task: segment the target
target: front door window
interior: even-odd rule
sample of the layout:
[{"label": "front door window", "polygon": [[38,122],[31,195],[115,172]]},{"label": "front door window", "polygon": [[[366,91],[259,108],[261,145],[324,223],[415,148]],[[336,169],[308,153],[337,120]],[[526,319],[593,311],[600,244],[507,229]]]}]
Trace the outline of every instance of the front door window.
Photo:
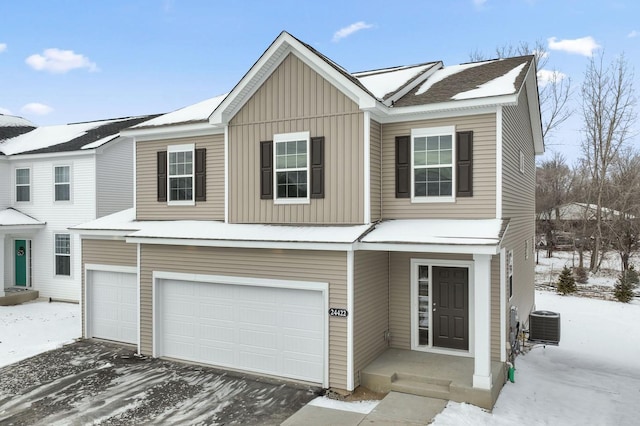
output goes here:
[{"label": "front door window", "polygon": [[429,296],[429,267],[425,265],[420,265],[418,268],[418,333],[419,346],[428,346],[430,341],[429,336],[430,299]]}]

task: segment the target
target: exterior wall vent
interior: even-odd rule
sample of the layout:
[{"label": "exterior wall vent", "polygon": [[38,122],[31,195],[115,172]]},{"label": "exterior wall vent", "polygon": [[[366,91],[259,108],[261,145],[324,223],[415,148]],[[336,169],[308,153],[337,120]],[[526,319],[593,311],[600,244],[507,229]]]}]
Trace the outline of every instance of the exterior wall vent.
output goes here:
[{"label": "exterior wall vent", "polygon": [[548,311],[535,311],[530,314],[529,321],[529,341],[552,345],[558,345],[560,340],[560,334],[561,326],[559,313]]}]

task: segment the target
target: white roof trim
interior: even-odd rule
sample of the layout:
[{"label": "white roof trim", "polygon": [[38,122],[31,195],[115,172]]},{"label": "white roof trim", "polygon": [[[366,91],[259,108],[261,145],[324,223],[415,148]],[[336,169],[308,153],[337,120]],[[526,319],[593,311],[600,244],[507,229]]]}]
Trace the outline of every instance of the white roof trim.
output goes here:
[{"label": "white roof trim", "polygon": [[524,86],[527,94],[528,106],[534,143],[534,151],[537,156],[545,152],[544,142],[542,132],[541,111],[539,101],[539,95],[537,83],[536,66],[535,58],[525,77],[525,82]]},{"label": "white roof trim", "polygon": [[462,245],[440,244],[416,244],[394,243],[365,243],[358,243],[354,245],[354,250],[381,251],[404,252],[446,253],[461,254],[486,254],[493,255],[499,253],[500,248],[498,244],[486,245]]},{"label": "white roof trim", "polygon": [[328,243],[306,242],[290,242],[268,241],[242,241],[220,240],[194,239],[137,237],[131,236],[126,238],[126,243],[166,245],[199,246],[214,247],[253,248],[285,249],[306,250],[337,251],[347,251],[352,249],[353,243]]},{"label": "white roof trim", "polygon": [[329,64],[322,58],[313,52],[287,32],[282,32],[251,68],[212,114],[209,120],[212,125],[221,126],[227,123],[256,91],[286,57],[289,53],[293,53],[309,66],[342,91],[363,109],[374,108],[378,102],[373,96],[348,79]]},{"label": "white roof trim", "polygon": [[223,134],[225,130],[213,126],[207,122],[199,122],[195,123],[162,126],[142,128],[131,128],[121,131],[121,136],[126,136],[135,137],[137,141],[157,140],[164,139],[170,139],[180,137],[185,137],[200,136],[216,134]]}]

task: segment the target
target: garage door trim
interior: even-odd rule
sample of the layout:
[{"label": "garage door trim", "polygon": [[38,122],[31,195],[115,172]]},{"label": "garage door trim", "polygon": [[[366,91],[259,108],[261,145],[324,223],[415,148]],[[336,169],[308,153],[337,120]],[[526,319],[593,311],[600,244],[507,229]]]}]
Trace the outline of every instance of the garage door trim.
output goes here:
[{"label": "garage door trim", "polygon": [[88,309],[92,288],[92,276],[91,272],[97,271],[108,272],[116,272],[134,274],[136,275],[136,301],[137,335],[137,352],[140,353],[140,284],[137,267],[133,266],[98,264],[85,264],[85,269],[84,273],[85,279],[85,292],[83,301],[83,310],[85,322],[84,327],[84,335],[88,337],[92,337],[91,319]]},{"label": "garage door trim", "polygon": [[[323,303],[323,312],[328,312],[329,306],[329,282],[322,282],[280,279],[270,279],[250,277],[181,273],[164,271],[152,271],[152,304],[153,308],[152,321],[152,351],[154,357],[161,356],[159,340],[160,335],[159,326],[159,286],[163,280],[172,280],[227,285],[236,285],[254,287],[265,287],[314,291],[321,292]],[[325,313],[324,317],[323,368],[323,387],[328,387],[329,379],[329,318]]]}]

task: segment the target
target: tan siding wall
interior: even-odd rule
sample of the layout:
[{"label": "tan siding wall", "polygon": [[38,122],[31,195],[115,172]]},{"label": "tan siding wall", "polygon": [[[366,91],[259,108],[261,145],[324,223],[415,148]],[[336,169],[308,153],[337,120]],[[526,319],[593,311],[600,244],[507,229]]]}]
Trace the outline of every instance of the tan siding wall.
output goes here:
[{"label": "tan siding wall", "polygon": [[[513,286],[514,290],[513,296],[505,308],[517,305],[523,325],[528,319],[528,315],[534,305],[534,273],[535,269],[532,245],[535,237],[535,158],[527,98],[524,92],[519,97],[517,106],[503,108],[503,217],[511,219],[503,241],[503,247],[509,250],[513,250],[514,256]],[[524,173],[520,172],[520,150],[525,154]],[[525,254],[525,244],[529,248]],[[504,320],[509,320],[507,315]],[[508,281],[507,292],[508,298]]]},{"label": "tan siding wall", "polygon": [[[410,122],[384,124],[382,128],[382,214],[384,219],[447,218],[494,218],[496,202],[496,123],[495,114],[480,115],[446,119],[414,121]],[[455,203],[412,203],[409,198],[395,199],[395,137],[410,135],[413,128],[420,128],[446,126],[455,125],[457,131],[466,131],[470,130],[474,131],[473,150],[473,197],[465,198],[457,198]]]},{"label": "tan siding wall", "polygon": [[382,190],[382,168],[381,145],[382,129],[381,124],[371,120],[370,127],[370,186],[371,222],[382,219],[382,208],[381,204]]},{"label": "tan siding wall", "polygon": [[[182,219],[203,220],[224,220],[224,135],[205,136],[156,141],[144,141],[136,143],[136,183],[137,187],[136,202],[136,216],[138,220],[178,220]],[[207,201],[197,202],[195,206],[168,206],[166,202],[157,202],[157,152],[166,150],[169,145],[189,144],[194,143],[196,148],[206,148],[206,189]]]},{"label": "tan siding wall", "polygon": [[388,347],[388,343],[385,339],[385,333],[389,328],[389,291],[388,278],[389,272],[388,268],[389,256],[387,252],[379,252],[357,251],[354,256],[354,362],[355,386],[359,385],[359,372],[371,362]]},{"label": "tan siding wall", "polygon": [[[229,209],[229,220],[233,223],[296,223],[323,224],[330,223],[347,224],[362,223],[364,219],[364,114],[360,112],[357,105],[293,54],[287,57],[229,123],[229,186],[230,190]],[[273,140],[273,134],[308,131],[311,137],[325,136],[325,199],[310,199],[310,204],[296,205],[275,205],[273,200],[260,200],[260,141]]]},{"label": "tan siding wall", "polygon": [[496,255],[492,257],[491,266],[491,325],[490,334],[491,332],[491,358],[496,361],[500,361],[500,336],[501,332],[500,325],[500,255]]},{"label": "tan siding wall", "polygon": [[[85,296],[85,264],[115,265],[122,266],[137,266],[137,244],[128,244],[123,240],[98,240],[82,239],[82,267],[81,300],[84,304]],[[81,310],[82,334],[85,338],[85,317],[84,309]]]},{"label": "tan siding wall", "polygon": [[[152,271],[182,272],[184,273],[221,275],[321,282],[329,282],[329,305],[335,307],[347,307],[346,272],[346,253],[337,252],[215,248],[184,246],[171,246],[141,245],[141,351],[145,354],[152,354]],[[329,317],[329,374],[330,386],[346,389],[347,359],[347,322],[345,318]]]}]

